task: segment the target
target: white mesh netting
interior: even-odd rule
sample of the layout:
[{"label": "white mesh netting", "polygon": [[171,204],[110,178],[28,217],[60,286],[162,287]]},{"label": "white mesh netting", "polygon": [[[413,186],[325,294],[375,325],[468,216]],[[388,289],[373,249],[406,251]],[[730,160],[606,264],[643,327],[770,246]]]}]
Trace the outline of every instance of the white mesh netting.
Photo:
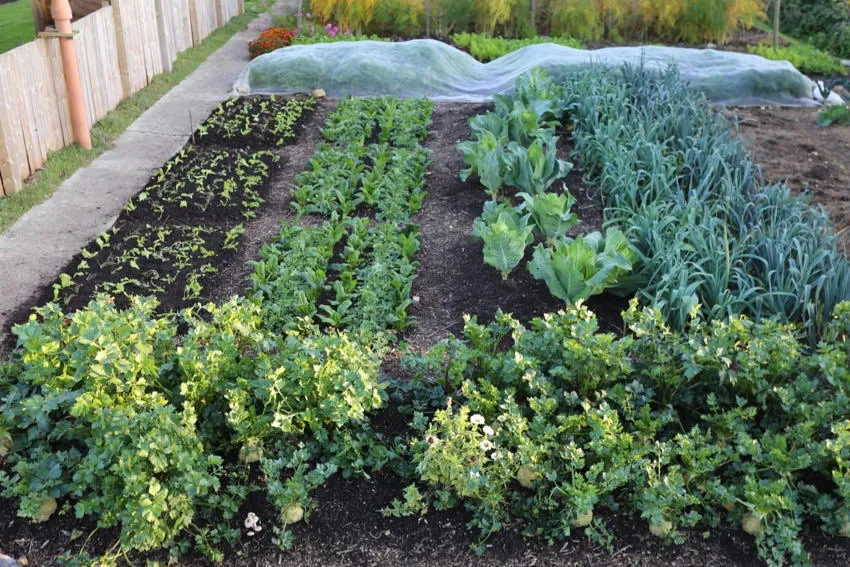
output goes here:
[{"label": "white mesh netting", "polygon": [[531,45],[485,64],[479,62],[466,53],[444,43],[433,40],[415,40],[406,42],[385,42],[371,41],[330,43],[288,47],[257,58],[249,64],[234,87],[238,94],[288,94],[312,91],[321,87],[330,97],[396,95],[403,97],[427,97],[443,101],[474,102],[487,101],[495,94],[510,92],[518,76],[535,68],[540,68],[557,79],[591,64],[600,64],[613,67],[643,64],[650,68],[664,69],[676,65],[683,79],[713,103],[731,105],[777,105],[808,106],[817,104],[819,93],[814,83],[786,61],[771,61],[755,55],[720,51],[653,46],[639,47],[617,47],[589,51],[548,44]]}]

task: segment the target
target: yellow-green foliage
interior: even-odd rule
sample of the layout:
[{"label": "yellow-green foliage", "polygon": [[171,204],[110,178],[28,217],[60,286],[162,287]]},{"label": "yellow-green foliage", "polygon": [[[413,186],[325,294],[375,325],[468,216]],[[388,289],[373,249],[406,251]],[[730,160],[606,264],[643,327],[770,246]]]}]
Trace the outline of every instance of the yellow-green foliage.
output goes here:
[{"label": "yellow-green foliage", "polygon": [[[766,0],[537,0],[537,31],[555,36],[567,36],[582,40],[655,39],[693,43],[710,42],[723,43],[742,21],[764,13]],[[471,27],[480,33],[522,37],[532,35],[529,0],[431,0],[432,29],[435,33],[462,32]],[[324,20],[364,33],[416,35],[424,31],[425,0],[311,0],[311,12],[322,14]]]},{"label": "yellow-green foliage", "polygon": [[321,14],[326,21],[333,21],[339,25],[361,32],[368,26],[374,15],[375,8],[379,4],[378,0],[311,0],[310,6],[313,13]]},{"label": "yellow-green foliage", "polygon": [[562,34],[587,40],[601,39],[642,38],[646,37],[693,43],[709,41],[723,42],[741,21],[763,13],[765,0],[549,0],[549,9],[553,34]]},{"label": "yellow-green foliage", "polygon": [[512,13],[512,5],[515,0],[475,0],[473,5],[478,31],[488,34],[492,34],[495,30],[496,26],[503,25],[511,21]]}]

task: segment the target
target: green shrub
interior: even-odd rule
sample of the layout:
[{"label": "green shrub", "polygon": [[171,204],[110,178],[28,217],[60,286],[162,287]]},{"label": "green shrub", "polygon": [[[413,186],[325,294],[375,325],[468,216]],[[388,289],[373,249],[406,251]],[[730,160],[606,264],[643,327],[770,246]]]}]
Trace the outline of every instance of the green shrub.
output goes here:
[{"label": "green shrub", "polygon": [[781,23],[782,31],[797,38],[806,40],[821,49],[839,57],[850,58],[850,5],[844,0],[782,0]]},{"label": "green shrub", "polygon": [[847,69],[838,59],[809,45],[797,44],[792,46],[775,48],[768,45],[749,46],[747,50],[751,52],[771,60],[787,60],[803,73],[817,75],[847,75]]},{"label": "green shrub", "polygon": [[741,316],[708,322],[695,309],[684,333],[665,326],[659,310],[638,310],[634,301],[624,317],[627,328],[623,337],[600,333],[594,316],[581,305],[534,320],[526,327],[502,313],[487,327],[467,319],[463,340],[447,339],[425,354],[406,359],[420,394],[443,406],[432,415],[416,414],[413,423],[419,434],[411,448],[416,482],[384,513],[404,514],[464,505],[481,537],[475,549],[483,551],[486,537],[508,525],[518,525],[523,533],[557,541],[580,529],[596,541],[611,547],[604,520],[610,512],[640,515],[651,533],[668,541],[683,542],[682,529],[731,525],[753,534],[761,557],[770,565],[809,562],[799,536],[803,523],[810,521],[828,533],[849,536],[850,472],[845,461],[850,453],[848,369],[850,365],[850,303],[841,304],[825,330],[830,338],[809,354],[798,345],[796,327],[768,320],[756,323]]},{"label": "green shrub", "polygon": [[486,35],[470,33],[458,33],[451,37],[453,43],[461,49],[468,50],[473,57],[483,62],[488,62],[530,45],[545,43],[553,43],[564,46],[581,49],[582,45],[580,41],[571,38],[561,37],[535,37],[527,39],[508,39],[500,37],[491,37]]}]

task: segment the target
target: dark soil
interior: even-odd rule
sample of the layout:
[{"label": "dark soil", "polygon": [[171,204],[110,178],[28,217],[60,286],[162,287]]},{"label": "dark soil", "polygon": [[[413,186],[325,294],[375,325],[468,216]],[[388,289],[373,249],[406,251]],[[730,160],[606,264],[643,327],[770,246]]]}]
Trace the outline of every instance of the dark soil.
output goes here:
[{"label": "dark soil", "polygon": [[[257,513],[265,529],[252,537],[245,535],[235,548],[227,550],[225,564],[236,566],[335,566],[339,565],[482,566],[486,565],[715,566],[759,564],[752,539],[738,531],[691,532],[683,545],[665,545],[647,532],[645,519],[622,517],[608,518],[614,541],[612,554],[579,535],[551,546],[544,541],[522,538],[514,525],[490,539],[486,556],[477,558],[468,548],[476,536],[465,527],[468,515],[466,511],[432,512],[421,518],[385,518],[380,513],[404,487],[389,471],[364,481],[336,477],[314,494],[317,507],[308,522],[295,525],[295,548],[283,554],[271,543],[275,512],[259,494],[247,503],[233,527],[239,527],[247,512]],[[471,237],[472,219],[480,214],[486,196],[477,181],[461,182],[457,175],[463,164],[454,144],[468,138],[467,118],[487,109],[481,105],[437,104],[434,111],[432,133],[427,142],[434,162],[428,181],[429,197],[414,221],[422,226],[423,247],[418,258],[421,264],[414,291],[417,301],[412,311],[418,322],[407,340],[421,349],[462,328],[462,315],[468,313],[487,321],[500,306],[524,321],[563,305],[546,291],[545,283],[535,281],[521,265],[505,283],[496,271],[483,263],[480,244]],[[281,220],[293,220],[288,191],[321,139],[319,127],[334,104],[323,100],[299,128],[297,143],[275,151],[281,156],[281,168],[274,173],[257,216],[247,223],[239,251],[220,261],[219,272],[206,282],[207,299],[221,301],[244,291],[251,268],[245,262],[257,257],[259,246],[277,236]],[[94,525],[74,519],[72,513],[61,514],[45,524],[35,525],[15,517],[15,501],[4,500],[0,506],[0,551],[15,557],[26,557],[30,566],[53,565],[57,556],[67,549],[76,551]],[[850,543],[811,531],[806,533],[806,548],[812,552],[815,565],[846,566],[850,560]],[[581,233],[601,227],[601,207],[581,179],[581,171],[574,171],[565,182],[578,201],[575,209],[582,220]],[[847,141],[848,130],[829,129],[815,150],[831,157],[825,167],[845,172],[848,145],[843,151],[837,140]],[[808,122],[786,120],[776,111],[741,111],[768,123],[768,131],[778,137],[784,123],[789,138],[808,131]],[[605,329],[618,330],[623,300],[602,296],[591,303]],[[406,418],[391,408],[378,415],[376,429],[391,437],[405,429]],[[775,147],[765,149],[767,157],[778,161],[807,157],[796,168],[802,180],[813,181],[809,152],[790,158]],[[93,553],[105,551],[115,542],[115,530],[97,533],[88,546]],[[179,563],[190,567],[209,564],[193,555]],[[757,140],[753,150],[771,174],[770,159],[765,160]],[[398,376],[394,357],[384,365],[387,372]],[[569,143],[562,142],[561,157],[569,155]],[[844,160],[833,161],[834,152],[844,151]],[[835,206],[829,194],[822,201],[829,206]],[[850,185],[842,176],[845,192]],[[137,557],[133,564],[145,564]]]}]

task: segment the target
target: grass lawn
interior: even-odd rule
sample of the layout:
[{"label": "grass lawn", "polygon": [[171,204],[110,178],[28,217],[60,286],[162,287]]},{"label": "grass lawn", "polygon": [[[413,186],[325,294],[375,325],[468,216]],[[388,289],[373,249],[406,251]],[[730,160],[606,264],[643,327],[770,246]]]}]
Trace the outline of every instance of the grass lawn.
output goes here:
[{"label": "grass lawn", "polygon": [[28,0],[16,0],[10,3],[0,5],[0,53],[8,51],[23,44],[36,38],[30,3]]},{"label": "grass lawn", "polygon": [[[234,18],[227,24],[213,33],[198,46],[180,53],[171,72],[156,76],[150,85],[120,103],[117,108],[92,127],[91,134],[93,149],[88,151],[75,144],[58,151],[52,152],[43,167],[20,192],[0,199],[0,233],[6,229],[31,208],[48,198],[60,184],[80,168],[86,165],[111,147],[112,143],[143,113],[191,73],[213,53],[258,15],[268,10],[271,4],[270,0],[246,0],[246,13]],[[29,5],[27,0],[19,0],[13,4],[0,6],[0,14],[4,14],[3,9],[9,6],[25,5],[29,15]],[[0,24],[0,32],[4,29],[5,24]],[[1,42],[6,37],[0,33]]]}]

